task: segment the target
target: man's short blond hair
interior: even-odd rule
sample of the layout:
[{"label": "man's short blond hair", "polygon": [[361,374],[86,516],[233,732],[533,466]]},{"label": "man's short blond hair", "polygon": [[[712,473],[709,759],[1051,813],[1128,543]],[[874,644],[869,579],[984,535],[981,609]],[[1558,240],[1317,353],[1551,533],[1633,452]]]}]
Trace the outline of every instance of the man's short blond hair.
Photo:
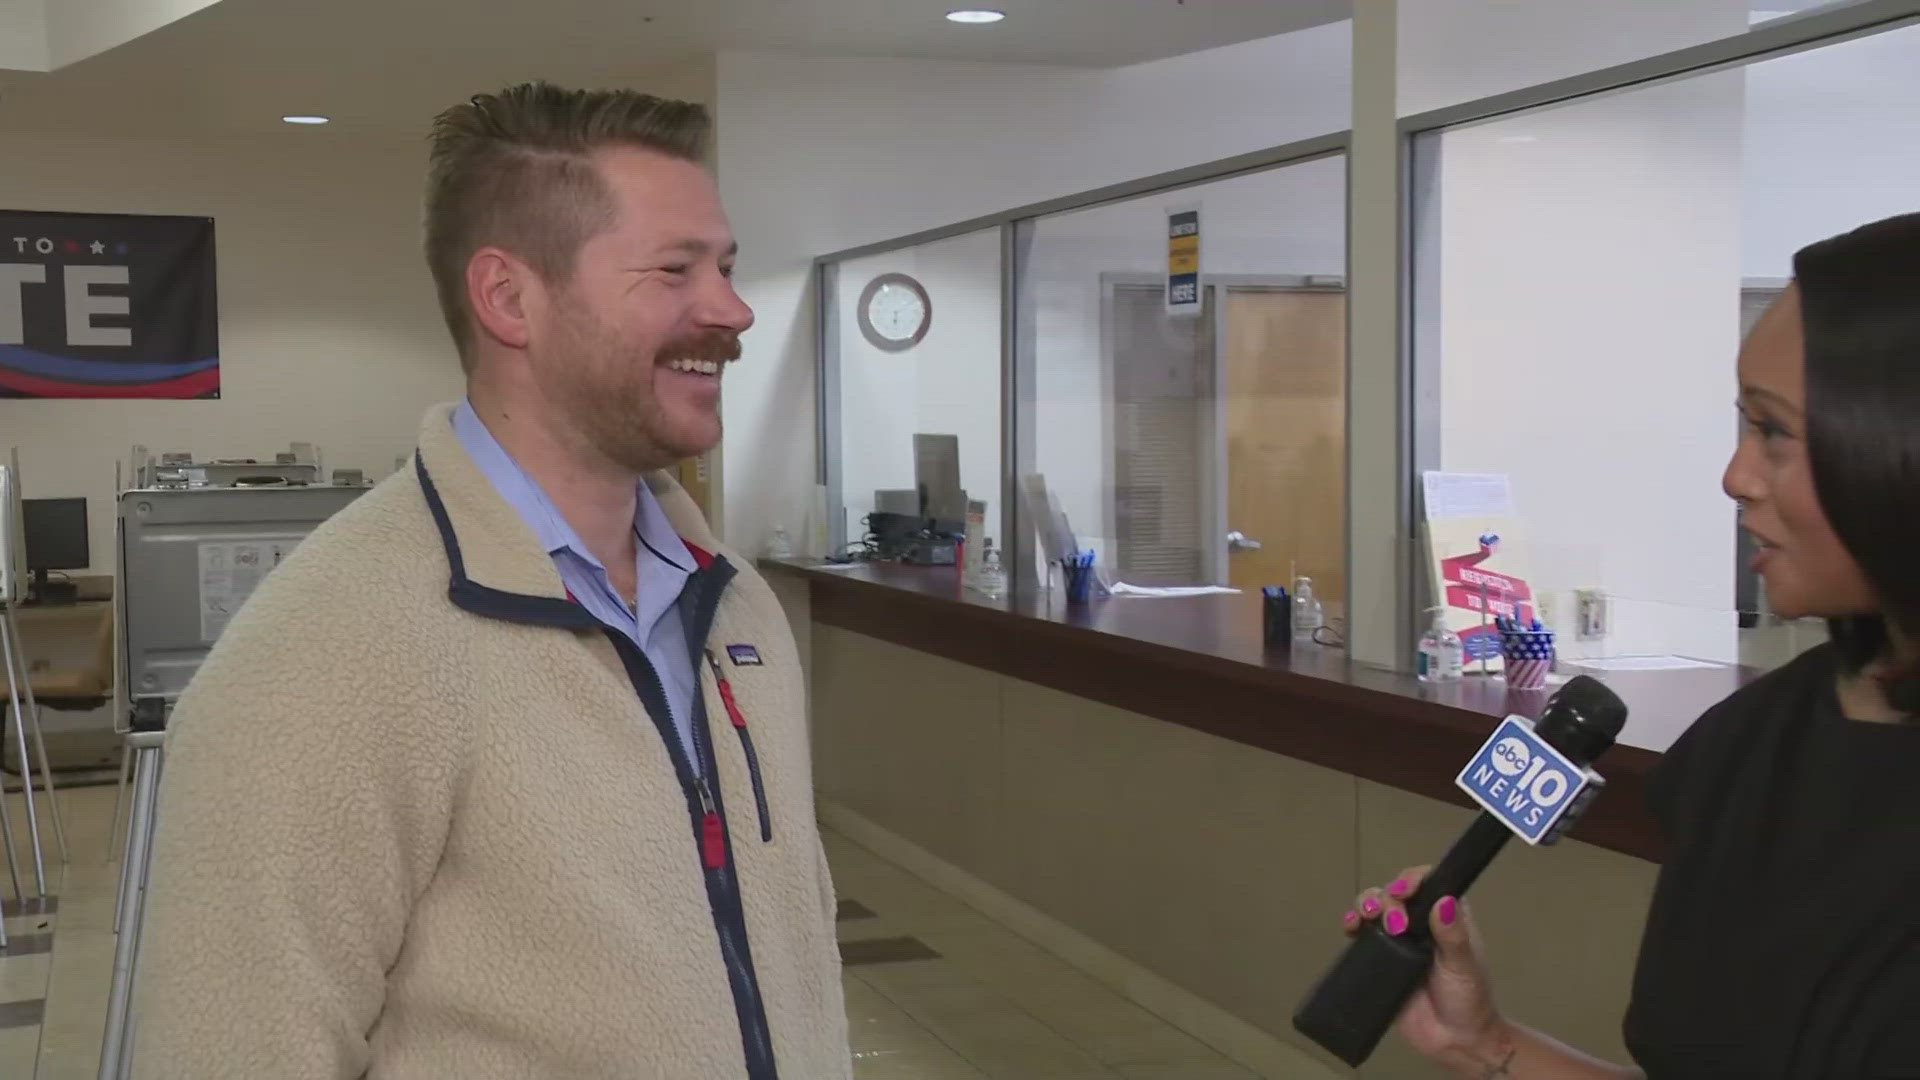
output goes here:
[{"label": "man's short blond hair", "polygon": [[536,81],[477,96],[440,114],[433,123],[425,207],[425,250],[444,315],[466,369],[473,369],[475,326],[466,293],[466,266],[476,250],[494,245],[526,261],[547,283],[570,282],[577,253],[586,240],[611,226],[617,207],[592,158],[595,151],[619,146],[647,149],[688,161],[704,162],[712,128],[704,106],[627,90],[570,90]]}]

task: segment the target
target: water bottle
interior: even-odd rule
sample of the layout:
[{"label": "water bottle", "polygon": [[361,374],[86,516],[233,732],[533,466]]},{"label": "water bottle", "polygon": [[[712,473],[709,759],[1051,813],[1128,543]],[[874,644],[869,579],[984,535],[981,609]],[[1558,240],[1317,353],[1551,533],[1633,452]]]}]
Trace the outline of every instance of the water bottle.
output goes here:
[{"label": "water bottle", "polygon": [[1310,638],[1322,627],[1322,607],[1313,591],[1311,579],[1305,576],[1296,579],[1293,604],[1292,628],[1295,638]]},{"label": "water bottle", "polygon": [[793,557],[794,551],[792,539],[782,524],[776,524],[771,536],[766,553],[770,558],[783,559]]},{"label": "water bottle", "polygon": [[981,595],[989,599],[1000,599],[1006,595],[1006,575],[1002,565],[999,551],[994,548],[992,538],[987,538],[984,542],[981,560],[981,566],[978,572],[975,588]]}]

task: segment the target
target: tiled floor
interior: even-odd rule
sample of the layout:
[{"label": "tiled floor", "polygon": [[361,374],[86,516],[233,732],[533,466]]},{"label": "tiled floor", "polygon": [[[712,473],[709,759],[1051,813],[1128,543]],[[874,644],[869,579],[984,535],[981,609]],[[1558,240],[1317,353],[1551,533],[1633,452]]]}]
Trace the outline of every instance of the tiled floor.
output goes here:
[{"label": "tiled floor", "polygon": [[0,956],[0,1076],[12,1080],[92,1080],[96,1077],[114,949],[112,923],[118,867],[107,861],[115,788],[108,786],[59,791],[70,848],[71,863],[60,865],[44,803],[39,801],[51,909],[40,914],[26,838],[23,808],[19,795],[8,796],[28,902],[25,913],[12,900],[11,884],[0,864],[0,896],[6,896],[8,947]]},{"label": "tiled floor", "polygon": [[[826,842],[843,908],[839,930],[842,944],[909,937],[939,954],[939,958],[859,963],[858,947],[846,951],[846,990],[856,1080],[1256,1080],[1258,1076],[954,899],[842,837],[829,832]],[[848,899],[873,914],[849,918]]]},{"label": "tiled floor", "polygon": [[[845,982],[856,1080],[1258,1080],[1257,1076],[947,895],[838,835],[828,834],[827,847],[843,902],[839,929],[847,963]],[[49,862],[49,890],[59,898],[50,914],[21,914],[5,924],[18,951],[0,957],[0,1076],[12,1080],[91,1080],[96,1074],[113,953],[112,919],[118,867],[106,861],[114,788],[104,787],[61,792],[73,854],[71,866]]]}]

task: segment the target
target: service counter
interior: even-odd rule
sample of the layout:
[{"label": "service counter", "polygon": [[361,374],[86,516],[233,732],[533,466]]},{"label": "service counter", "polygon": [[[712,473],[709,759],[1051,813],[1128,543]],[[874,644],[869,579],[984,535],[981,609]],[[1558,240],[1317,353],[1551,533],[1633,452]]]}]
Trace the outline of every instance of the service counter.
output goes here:
[{"label": "service counter", "polygon": [[[809,659],[817,775],[823,819],[914,869],[1268,1075],[1345,1075],[1293,1033],[1287,1018],[1302,992],[1340,947],[1338,920],[1357,888],[1439,855],[1470,816],[1453,780],[1502,714],[1537,713],[1547,693],[1510,694],[1498,676],[1437,685],[1350,662],[1341,651],[1307,643],[1271,649],[1262,642],[1257,595],[1114,599],[1076,607],[1043,595],[991,600],[960,589],[953,569],[763,562],[790,609]],[[1643,795],[1662,748],[1751,673],[1716,667],[1600,675],[1633,710],[1621,743],[1598,763],[1609,784],[1566,843],[1537,851],[1515,842],[1472,893],[1505,1000],[1515,1014],[1594,1052],[1625,1059],[1618,1032],[1638,937],[1663,846]],[[1360,1076],[1424,1076],[1433,1074],[1396,1046],[1383,1049]]]}]

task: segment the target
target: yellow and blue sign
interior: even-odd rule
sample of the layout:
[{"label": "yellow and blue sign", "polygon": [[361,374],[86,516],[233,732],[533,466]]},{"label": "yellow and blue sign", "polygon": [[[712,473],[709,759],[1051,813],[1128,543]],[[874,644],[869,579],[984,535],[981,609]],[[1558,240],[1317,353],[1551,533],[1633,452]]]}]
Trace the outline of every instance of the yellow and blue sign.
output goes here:
[{"label": "yellow and blue sign", "polygon": [[1200,286],[1200,218],[1198,209],[1172,211],[1168,215],[1168,255],[1167,308],[1170,313],[1199,313],[1203,307]]}]

